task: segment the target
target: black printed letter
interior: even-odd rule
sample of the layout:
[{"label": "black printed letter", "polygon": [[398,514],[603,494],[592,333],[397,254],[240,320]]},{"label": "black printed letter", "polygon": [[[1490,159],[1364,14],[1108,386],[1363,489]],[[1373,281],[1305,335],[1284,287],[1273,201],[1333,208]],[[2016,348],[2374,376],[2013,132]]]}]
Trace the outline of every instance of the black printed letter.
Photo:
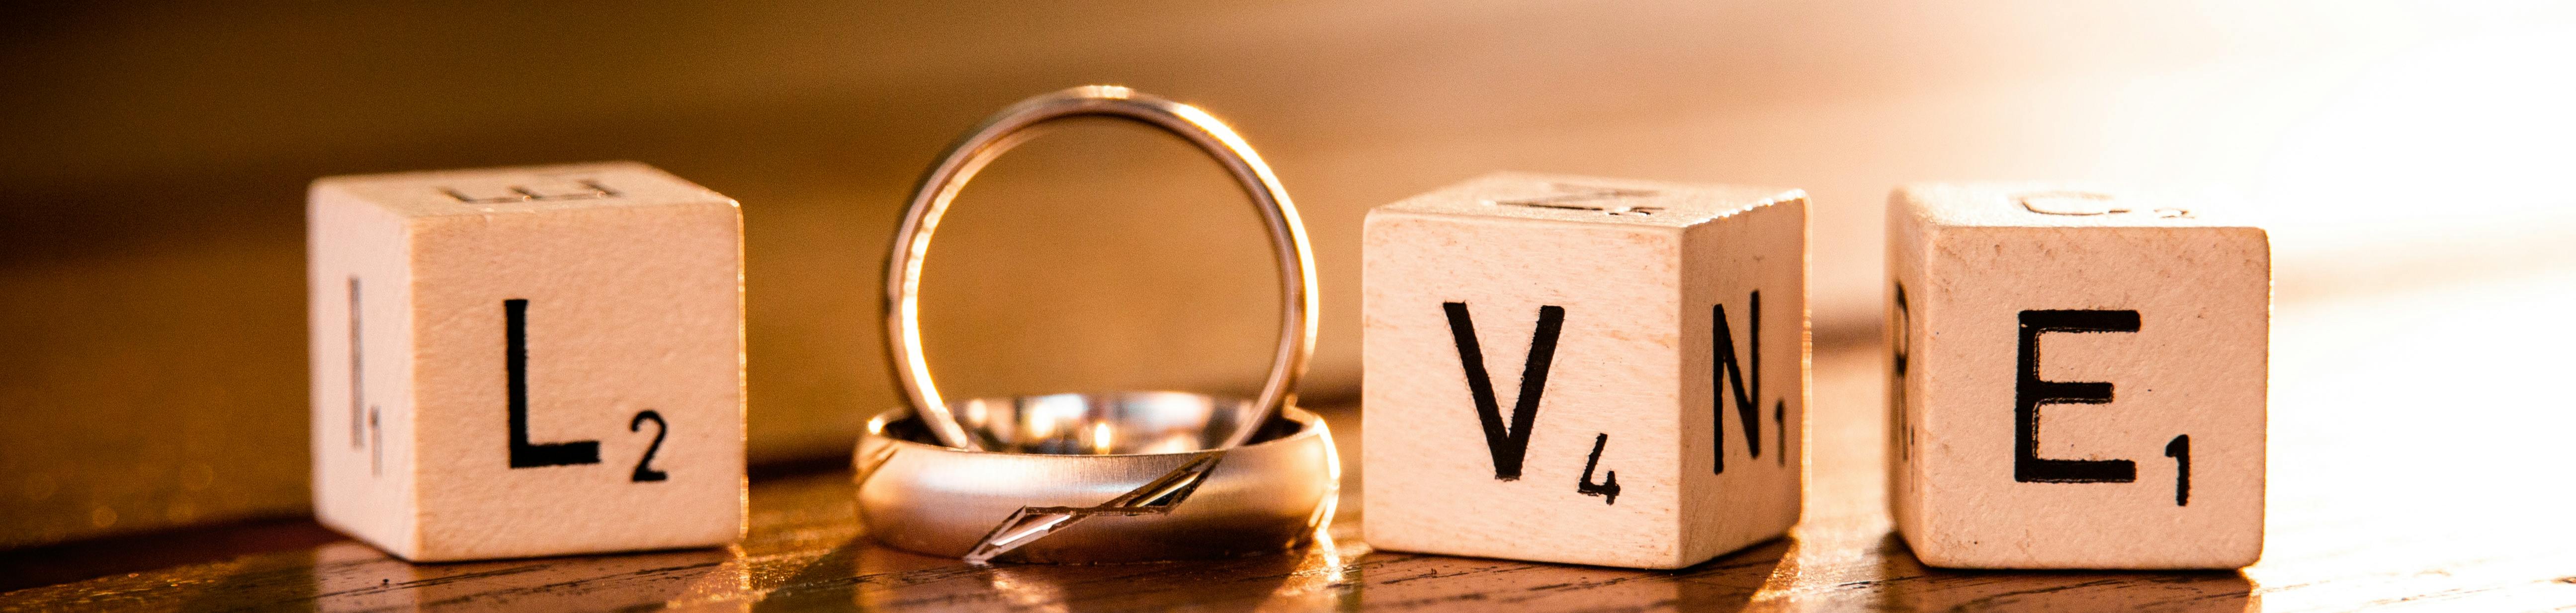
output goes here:
[{"label": "black printed letter", "polygon": [[1508,429],[1504,424],[1466,304],[1461,302],[1446,302],[1444,307],[1495,470],[1495,479],[1509,481],[1520,478],[1538,403],[1542,394],[1564,315],[1564,308],[1556,306],[1541,306],[1520,384],[1520,391]]},{"label": "black printed letter", "polygon": [[[1746,385],[1747,369],[1736,352],[1723,304],[1713,306],[1714,336],[1712,382],[1712,411],[1714,472],[1723,474],[1724,465],[1724,392],[1732,386],[1734,404],[1741,422],[1750,457],[1759,458],[1761,454],[1758,401],[1761,383],[1761,306],[1758,290],[1750,295],[1749,329],[1750,387]],[[1782,429],[1781,444],[1785,455],[1785,399],[1775,399],[1775,426]]]},{"label": "black printed letter", "polygon": [[533,444],[529,442],[526,333],[527,299],[509,299],[504,301],[506,320],[506,356],[509,441],[509,464],[512,469],[565,465],[595,464],[599,462],[598,441],[575,441],[556,443]]},{"label": "black printed letter", "polygon": [[2015,481],[2022,482],[2079,483],[2133,483],[2136,472],[2134,462],[2125,459],[2095,460],[2044,459],[2037,456],[2039,407],[2048,404],[2101,404],[2113,401],[2113,385],[2106,382],[2058,382],[2040,380],[2039,335],[2051,332],[2137,332],[2140,328],[2139,314],[2133,310],[2026,310],[2020,312],[2016,396]]}]

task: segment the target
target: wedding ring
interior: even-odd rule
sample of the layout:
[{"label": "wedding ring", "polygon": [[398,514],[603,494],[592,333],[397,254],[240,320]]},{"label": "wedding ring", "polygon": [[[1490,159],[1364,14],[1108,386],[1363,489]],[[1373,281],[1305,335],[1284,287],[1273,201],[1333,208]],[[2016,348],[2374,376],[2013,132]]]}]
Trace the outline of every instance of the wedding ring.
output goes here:
[{"label": "wedding ring", "polygon": [[1200,109],[1114,86],[1081,86],[1031,98],[997,113],[968,135],[952,144],[916,186],[896,235],[888,262],[885,308],[891,364],[923,426],[937,442],[964,450],[983,449],[986,442],[974,439],[939,393],[923,357],[918,317],[919,274],[937,223],[968,181],[987,164],[1026,138],[1030,127],[1053,120],[1091,116],[1136,120],[1184,138],[1216,158],[1242,186],[1261,211],[1280,270],[1282,305],[1280,332],[1268,377],[1252,403],[1254,417],[1210,425],[1241,426],[1217,434],[1213,448],[1241,445],[1273,414],[1294,402],[1294,388],[1306,369],[1316,329],[1313,261],[1297,212],[1277,178],[1250,146],[1228,126]]},{"label": "wedding ring", "polygon": [[[948,149],[915,189],[888,260],[886,307],[889,355],[911,405],[872,418],[854,453],[859,515],[870,537],[895,548],[983,563],[995,561],[1097,563],[1219,558],[1272,553],[1306,544],[1329,522],[1338,499],[1339,466],[1328,428],[1318,416],[1293,407],[1295,386],[1306,367],[1315,333],[1312,257],[1297,214],[1270,168],[1228,126],[1194,107],[1108,86],[1084,86],[1031,98],[1002,111]],[[1181,137],[1209,152],[1240,182],[1262,213],[1280,269],[1282,324],[1269,375],[1257,397],[1247,400],[1174,392],[1064,394],[947,402],[939,393],[922,355],[918,315],[919,275],[934,231],[945,210],[975,173],[1049,121],[1085,115],[1137,120]]]},{"label": "wedding ring", "polygon": [[979,437],[1018,449],[1081,448],[1081,455],[971,451],[941,445],[911,411],[899,408],[876,416],[867,425],[854,456],[859,516],[869,536],[894,548],[974,562],[1112,563],[1237,557],[1273,553],[1304,545],[1328,524],[1338,499],[1339,464],[1327,425],[1313,413],[1286,406],[1241,446],[1209,448],[1197,436],[1209,430],[1188,425],[1209,415],[1241,414],[1222,405],[1252,403],[1174,391],[1112,394],[1075,394],[959,402]]}]

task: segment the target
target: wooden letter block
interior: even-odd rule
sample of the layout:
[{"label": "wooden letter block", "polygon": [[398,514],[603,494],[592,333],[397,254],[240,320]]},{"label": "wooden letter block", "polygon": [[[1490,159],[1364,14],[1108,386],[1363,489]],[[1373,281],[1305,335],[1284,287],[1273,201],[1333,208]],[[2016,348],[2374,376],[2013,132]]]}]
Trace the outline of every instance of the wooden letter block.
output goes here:
[{"label": "wooden letter block", "polygon": [[1891,375],[1891,502],[1899,530],[1926,565],[1968,568],[2179,569],[2243,567],[2260,557],[2263,527],[2270,255],[2264,230],[2215,220],[2195,201],[2043,185],[1912,185],[1895,191],[1888,208]]},{"label": "wooden letter block", "polygon": [[1497,173],[1375,209],[1367,217],[1364,241],[1364,527],[1369,544],[1387,550],[1643,568],[1680,568],[1780,536],[1799,518],[1808,373],[1806,202],[1802,191]]},{"label": "wooden letter block", "polygon": [[721,545],[739,537],[744,513],[743,354],[740,221],[733,200],[640,163],[597,164],[333,177],[312,184],[308,212],[312,433],[316,515],[322,522],[412,561],[443,561]]}]

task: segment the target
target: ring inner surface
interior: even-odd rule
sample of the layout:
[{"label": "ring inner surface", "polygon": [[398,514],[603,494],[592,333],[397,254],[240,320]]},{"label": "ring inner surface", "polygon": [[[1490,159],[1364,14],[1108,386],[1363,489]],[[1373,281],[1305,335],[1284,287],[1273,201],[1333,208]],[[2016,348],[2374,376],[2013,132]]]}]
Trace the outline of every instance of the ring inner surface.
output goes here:
[{"label": "ring inner surface", "polygon": [[[1258,418],[1260,412],[1251,400],[1180,392],[1124,392],[1103,394],[1072,393],[965,400],[949,404],[952,413],[986,451],[1039,454],[1086,455],[1176,453],[1218,448],[1241,423]],[[940,445],[914,415],[887,424],[883,434],[894,439],[933,445]],[[1265,426],[1254,442],[1292,434],[1298,429],[1293,420],[1281,418]]]},{"label": "ring inner surface", "polygon": [[[1285,317],[1275,260],[1259,202],[1247,196],[1247,186],[1211,153],[1154,125],[1120,117],[1074,116],[1038,123],[1005,139],[1018,143],[972,176],[947,207],[918,271],[917,328],[927,370],[938,372],[933,386],[961,429],[973,430],[960,400],[982,397],[987,405],[1010,405],[1007,395],[1031,393],[1188,390],[1254,397],[1263,372],[1272,369]],[[1031,441],[1051,453],[1087,453],[1091,443],[1044,435]],[[1007,438],[1066,424],[1026,423],[1016,430],[1005,420],[989,429]],[[967,437],[986,450],[1005,450],[986,435]],[[1132,438],[1112,432],[1112,447]]]}]

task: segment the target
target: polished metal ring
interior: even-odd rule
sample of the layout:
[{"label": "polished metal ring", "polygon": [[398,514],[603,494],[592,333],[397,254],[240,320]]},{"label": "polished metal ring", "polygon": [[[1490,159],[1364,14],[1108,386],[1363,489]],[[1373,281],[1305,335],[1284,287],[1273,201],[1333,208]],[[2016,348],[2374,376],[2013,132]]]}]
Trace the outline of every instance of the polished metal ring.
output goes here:
[{"label": "polished metal ring", "polygon": [[868,535],[890,547],[973,562],[1106,563],[1225,558],[1275,553],[1304,545],[1328,525],[1338,500],[1339,463],[1327,424],[1312,413],[1289,406],[1255,432],[1258,436],[1245,445],[1209,449],[1189,434],[1207,430],[1188,426],[1200,416],[1232,413],[1217,405],[1250,402],[1171,391],[1092,395],[1073,394],[973,401],[987,409],[984,435],[1020,448],[1042,451],[1053,445],[1078,445],[1091,454],[976,452],[941,445],[910,410],[894,409],[870,420],[854,454],[859,516]]},{"label": "polished metal ring", "polygon": [[1051,120],[1091,116],[1121,118],[1143,122],[1183,138],[1211,154],[1237,179],[1262,213],[1281,272],[1282,319],[1279,338],[1268,377],[1255,400],[1256,415],[1220,441],[1220,446],[1241,445],[1268,416],[1293,403],[1295,386],[1306,370],[1317,326],[1311,314],[1317,307],[1312,255],[1297,212],[1278,179],[1251,147],[1227,125],[1200,109],[1115,86],[1081,86],[1030,98],[1000,111],[950,147],[917,184],[896,234],[888,263],[885,307],[891,363],[915,411],[939,442],[965,450],[983,449],[982,441],[973,440],[938,392],[922,352],[918,316],[919,275],[934,231],[943,214],[968,181],[987,164],[1025,139],[1028,128]]}]

